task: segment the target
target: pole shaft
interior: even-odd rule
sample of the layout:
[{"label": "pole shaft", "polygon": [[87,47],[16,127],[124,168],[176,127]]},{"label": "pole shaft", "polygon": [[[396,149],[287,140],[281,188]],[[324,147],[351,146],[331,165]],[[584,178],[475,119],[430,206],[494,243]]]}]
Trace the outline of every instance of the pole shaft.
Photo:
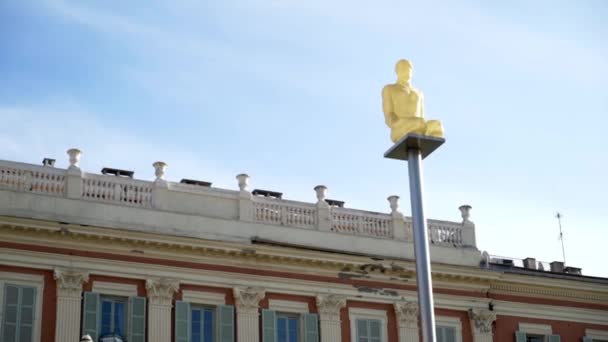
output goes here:
[{"label": "pole shaft", "polygon": [[435,326],[434,307],[432,291],[432,286],[427,223],[423,207],[421,164],[421,153],[419,149],[408,149],[408,166],[413,229],[417,284],[420,317],[423,339],[424,342],[436,342]]}]

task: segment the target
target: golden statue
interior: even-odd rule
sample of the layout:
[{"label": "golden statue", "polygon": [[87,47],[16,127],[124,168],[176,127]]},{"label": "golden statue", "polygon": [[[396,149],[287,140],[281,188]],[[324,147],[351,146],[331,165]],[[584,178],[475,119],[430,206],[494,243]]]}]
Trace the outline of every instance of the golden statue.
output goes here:
[{"label": "golden statue", "polygon": [[397,83],[386,85],[382,90],[383,108],[386,123],[391,129],[391,141],[396,142],[409,133],[414,133],[437,137],[443,137],[443,128],[441,122],[437,120],[424,121],[424,103],[423,95],[419,90],[412,88],[410,83],[412,72],[412,64],[407,60],[402,59],[397,62],[395,68],[397,76]]}]

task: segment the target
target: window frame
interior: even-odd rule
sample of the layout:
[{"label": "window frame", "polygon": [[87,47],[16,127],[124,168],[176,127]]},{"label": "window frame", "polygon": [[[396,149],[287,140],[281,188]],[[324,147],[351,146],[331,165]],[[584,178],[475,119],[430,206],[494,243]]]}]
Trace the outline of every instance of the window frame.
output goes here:
[{"label": "window frame", "polygon": [[6,284],[21,286],[32,287],[36,289],[34,315],[32,334],[33,341],[39,341],[41,337],[41,322],[43,302],[44,280],[44,275],[10,272],[0,272],[0,331],[2,328],[2,324],[4,317],[4,289]]},{"label": "window frame", "polygon": [[455,342],[462,342],[462,321],[460,317],[448,316],[436,316],[435,321],[435,325],[444,327],[455,328]]},{"label": "window frame", "polygon": [[[125,334],[124,338],[127,339],[131,328],[131,317],[128,304],[130,297],[138,297],[137,285],[133,284],[113,282],[93,281],[93,282],[90,292],[98,293],[99,297],[97,316],[98,336],[101,336],[102,322],[102,304],[103,298],[117,298],[124,299],[125,307]],[[82,322],[84,311],[81,314],[81,325]]]},{"label": "window frame", "polygon": [[518,331],[526,334],[526,338],[529,335],[536,337],[543,337],[543,341],[546,342],[548,341],[548,337],[553,334],[552,330],[552,326],[547,324],[541,324],[521,322],[518,325]]},{"label": "window frame", "polygon": [[585,329],[585,337],[591,338],[591,339],[595,341],[596,339],[602,341],[606,340],[607,342],[608,340],[608,330],[589,329]]},{"label": "window frame", "polygon": [[[100,293],[99,296],[98,322],[99,332],[99,336],[102,336],[103,322],[103,303],[104,299],[112,301],[113,305],[112,312],[114,312],[114,307],[115,303],[119,302],[123,304],[124,308],[124,313],[123,311],[124,319],[124,324],[123,339],[126,339],[130,326],[129,301],[129,297],[120,296],[112,295],[107,295]],[[111,326],[114,327],[114,318],[112,314],[111,322]],[[115,333],[115,329],[112,330],[114,331],[109,333]]]},{"label": "window frame", "polygon": [[370,309],[364,308],[352,307],[348,309],[349,317],[351,338],[351,342],[357,342],[357,327],[356,325],[357,319],[374,320],[380,320],[380,342],[386,342],[388,337],[388,321],[387,314],[386,310],[378,309]]},{"label": "window frame", "polygon": [[[191,335],[192,331],[194,320],[193,322],[192,316],[193,310],[197,310],[197,309],[201,311],[202,317],[204,317],[204,310],[211,310],[212,318],[212,331],[211,333],[212,337],[212,341],[216,341],[217,329],[216,325],[217,323],[217,305],[204,304],[194,303],[190,302],[190,313],[189,311],[191,325],[189,328]],[[201,332],[203,332],[203,326],[201,326]],[[201,333],[201,338],[203,337]]]},{"label": "window frame", "polygon": [[181,290],[182,296],[181,301],[189,303],[190,312],[188,312],[190,325],[188,328],[189,334],[191,334],[193,321],[191,316],[193,307],[197,308],[208,308],[213,309],[214,313],[213,315],[214,321],[212,329],[213,340],[215,341],[218,333],[217,328],[217,322],[219,322],[219,318],[217,314],[217,309],[219,305],[226,305],[226,296],[224,293],[204,291],[188,290]]},{"label": "window frame", "polygon": [[309,314],[309,308],[307,302],[299,301],[281,300],[273,299],[269,299],[268,309],[274,311],[276,315],[277,338],[278,340],[278,322],[279,316],[297,318],[298,322],[297,329],[298,327],[298,333],[297,338],[298,342],[304,341],[304,314]]}]

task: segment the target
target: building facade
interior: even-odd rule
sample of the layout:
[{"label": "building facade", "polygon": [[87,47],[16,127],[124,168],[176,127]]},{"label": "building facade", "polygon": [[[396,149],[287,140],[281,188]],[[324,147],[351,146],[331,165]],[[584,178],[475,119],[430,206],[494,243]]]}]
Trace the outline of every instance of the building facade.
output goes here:
[{"label": "building facade", "polygon": [[[341,202],[326,199],[326,186],[315,186],[316,202],[308,203],[284,200],[279,192],[249,189],[249,176],[237,175],[238,190],[216,189],[206,182],[183,180],[179,183],[166,180],[166,164],[155,162],[155,181],[134,180],[131,172],[105,168],[102,174],[85,173],[79,166],[80,150],[70,149],[68,169],[55,168],[49,159],[42,166],[0,160],[0,342],[71,342],[88,333],[96,342],[110,334],[131,342],[234,342],[420,342],[414,257],[410,219],[400,213],[398,196],[388,197],[390,213],[385,214],[344,208]],[[608,341],[608,279],[580,275],[580,269],[564,267],[558,263],[547,265],[533,259],[519,260],[492,257],[476,248],[475,226],[469,219],[470,206],[462,206],[459,222],[429,220],[429,235],[438,342]]]}]

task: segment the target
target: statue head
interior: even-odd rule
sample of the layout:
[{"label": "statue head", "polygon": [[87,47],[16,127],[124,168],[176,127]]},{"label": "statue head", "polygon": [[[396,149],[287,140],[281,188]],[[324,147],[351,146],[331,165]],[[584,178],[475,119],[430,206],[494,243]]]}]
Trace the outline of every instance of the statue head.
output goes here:
[{"label": "statue head", "polygon": [[400,59],[396,64],[395,67],[395,71],[398,77],[398,80],[401,81],[409,82],[411,78],[412,74],[412,71],[413,67],[410,61],[404,59]]}]

